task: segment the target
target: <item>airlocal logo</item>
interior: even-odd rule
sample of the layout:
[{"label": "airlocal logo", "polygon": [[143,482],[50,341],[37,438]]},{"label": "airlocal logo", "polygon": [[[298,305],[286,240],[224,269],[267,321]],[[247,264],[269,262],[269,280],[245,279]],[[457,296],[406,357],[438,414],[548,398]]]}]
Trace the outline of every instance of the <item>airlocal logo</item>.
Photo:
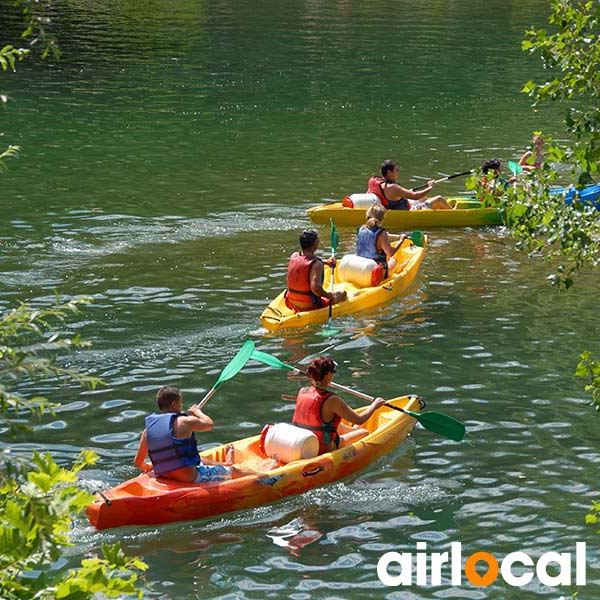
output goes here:
[{"label": "airlocal logo", "polygon": [[[471,584],[484,587],[493,584],[500,574],[507,584],[514,587],[521,587],[530,583],[536,574],[542,584],[552,587],[571,584],[573,566],[571,553],[567,552],[560,553],[552,551],[542,554],[536,563],[527,553],[518,551],[510,553],[499,562],[491,553],[479,551],[467,556],[464,566],[464,575]],[[427,581],[428,567],[428,556],[425,542],[417,542],[417,552],[415,564],[416,583],[413,579],[413,560],[412,553],[387,552],[378,560],[377,573],[380,581],[387,586],[409,586],[415,583],[420,586],[442,586],[442,565],[449,565],[452,586],[462,586],[463,579],[462,542],[452,542],[450,552],[432,553],[429,560],[430,582]],[[577,541],[575,555],[575,585],[586,585],[586,543]],[[478,563],[486,564],[488,570],[482,575],[475,569]],[[548,565],[554,565],[550,570],[554,572],[558,569],[558,574],[548,574]],[[512,573],[514,565],[518,565],[519,574]],[[393,567],[393,574],[388,570]]]}]

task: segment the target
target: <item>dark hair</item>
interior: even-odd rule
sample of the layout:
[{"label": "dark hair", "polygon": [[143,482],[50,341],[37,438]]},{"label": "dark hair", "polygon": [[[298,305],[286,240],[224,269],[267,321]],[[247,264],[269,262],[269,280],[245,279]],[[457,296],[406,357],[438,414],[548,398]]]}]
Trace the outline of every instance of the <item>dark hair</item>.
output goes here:
[{"label": "dark hair", "polygon": [[165,411],[169,409],[172,403],[173,402],[182,399],[182,395],[178,388],[169,386],[163,386],[158,390],[156,398],[158,406],[161,411]]},{"label": "dark hair", "polygon": [[307,370],[308,375],[314,382],[321,382],[327,374],[336,372],[336,364],[333,359],[326,357],[318,357],[311,362]]},{"label": "dark hair", "polygon": [[381,166],[381,171],[382,175],[384,178],[387,176],[388,172],[392,172],[398,165],[397,161],[391,160],[384,160]]},{"label": "dark hair", "polygon": [[304,250],[311,248],[318,239],[318,234],[316,230],[312,229],[308,229],[303,231],[299,238],[300,246]]},{"label": "dark hair", "polygon": [[490,170],[495,171],[499,171],[501,168],[501,161],[498,159],[491,159],[483,162],[481,169],[484,174],[487,174]]}]

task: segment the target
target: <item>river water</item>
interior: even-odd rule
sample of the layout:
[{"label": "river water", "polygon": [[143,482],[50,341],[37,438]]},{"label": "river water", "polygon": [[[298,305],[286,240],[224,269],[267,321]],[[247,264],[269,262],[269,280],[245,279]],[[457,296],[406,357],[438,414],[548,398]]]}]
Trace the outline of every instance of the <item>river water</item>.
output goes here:
[{"label": "river water", "polygon": [[[572,376],[580,351],[597,348],[597,274],[582,275],[569,293],[556,293],[543,279],[551,267],[518,251],[503,228],[434,231],[416,285],[391,306],[338,320],[342,331],[331,340],[318,336],[318,327],[272,336],[260,328],[259,313],[284,285],[286,265],[310,206],[363,189],[384,158],[398,159],[405,185],[478,166],[485,158],[517,159],[537,128],[561,137],[560,110],[533,107],[518,90],[529,78],[542,76],[538,63],[519,49],[525,27],[544,24],[549,7],[543,0],[511,1],[337,2],[139,2],[120,0],[92,3],[71,0],[55,3],[55,21],[64,57],[58,62],[27,61],[0,82],[12,99],[2,118],[2,144],[20,144],[23,154],[2,177],[0,281],[0,307],[89,294],[95,301],[72,326],[93,342],[93,349],[72,355],[69,365],[102,378],[106,385],[94,391],[48,386],[20,390],[44,394],[64,404],[55,417],[43,420],[33,437],[2,441],[16,451],[49,450],[61,461],[70,462],[82,448],[94,448],[102,460],[82,477],[87,490],[104,489],[136,474],[132,462],[144,415],[152,411],[154,392],[162,384],[179,385],[190,402],[206,392],[245,338],[289,362],[323,351],[341,363],[336,380],[385,397],[418,392],[430,407],[467,422],[468,438],[457,444],[418,428],[409,442],[353,479],[273,505],[201,522],[99,533],[78,518],[69,562],[116,540],[149,563],[147,598],[290,598],[489,599],[557,598],[576,589],[532,583],[522,590],[498,580],[488,588],[452,587],[448,575],[439,587],[384,588],[378,581],[375,564],[385,551],[416,552],[416,542],[426,541],[430,552],[442,552],[460,540],[464,556],[483,549],[499,558],[518,549],[538,558],[545,551],[574,552],[576,541],[588,541],[588,584],[579,597],[600,598],[598,543],[583,518],[593,499],[598,499],[599,425],[581,383]],[[211,445],[257,433],[264,423],[290,418],[291,405],[279,396],[295,393],[300,384],[275,371],[250,366],[220,389],[206,408],[218,425],[200,441]],[[19,29],[7,2],[1,2],[9,42]],[[341,229],[340,252],[353,248],[353,232]],[[461,194],[462,180],[439,185],[443,193]]]}]

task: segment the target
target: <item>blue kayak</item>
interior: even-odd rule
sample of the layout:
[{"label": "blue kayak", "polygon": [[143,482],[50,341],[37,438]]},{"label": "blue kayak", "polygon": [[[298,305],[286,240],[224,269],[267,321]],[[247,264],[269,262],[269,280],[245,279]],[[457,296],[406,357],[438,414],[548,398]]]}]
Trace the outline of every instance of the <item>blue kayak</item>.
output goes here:
[{"label": "blue kayak", "polygon": [[[600,193],[600,183],[598,184],[591,184],[579,192],[579,200],[585,204],[592,203],[598,208],[600,208],[600,203],[599,199]],[[569,204],[573,201],[576,191],[576,190],[572,185],[567,188],[555,188],[551,190],[551,194],[565,194],[565,203]]]}]

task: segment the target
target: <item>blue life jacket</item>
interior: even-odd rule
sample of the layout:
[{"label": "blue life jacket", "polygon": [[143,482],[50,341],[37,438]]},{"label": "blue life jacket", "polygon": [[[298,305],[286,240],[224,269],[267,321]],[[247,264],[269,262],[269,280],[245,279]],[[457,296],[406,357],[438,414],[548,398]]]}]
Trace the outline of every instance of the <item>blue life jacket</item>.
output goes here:
[{"label": "blue life jacket", "polygon": [[377,227],[372,230],[364,225],[359,229],[357,237],[357,245],[356,254],[359,256],[372,259],[379,263],[386,265],[387,263],[387,258],[384,252],[377,251],[377,242],[378,236],[385,230],[381,227]]},{"label": "blue life jacket", "polygon": [[176,417],[186,415],[186,413],[154,413],[145,418],[148,453],[152,463],[155,475],[159,476],[184,467],[193,466],[198,466],[201,462],[198,451],[196,439],[193,431],[190,437],[183,439],[176,439],[173,434],[173,424]]}]

